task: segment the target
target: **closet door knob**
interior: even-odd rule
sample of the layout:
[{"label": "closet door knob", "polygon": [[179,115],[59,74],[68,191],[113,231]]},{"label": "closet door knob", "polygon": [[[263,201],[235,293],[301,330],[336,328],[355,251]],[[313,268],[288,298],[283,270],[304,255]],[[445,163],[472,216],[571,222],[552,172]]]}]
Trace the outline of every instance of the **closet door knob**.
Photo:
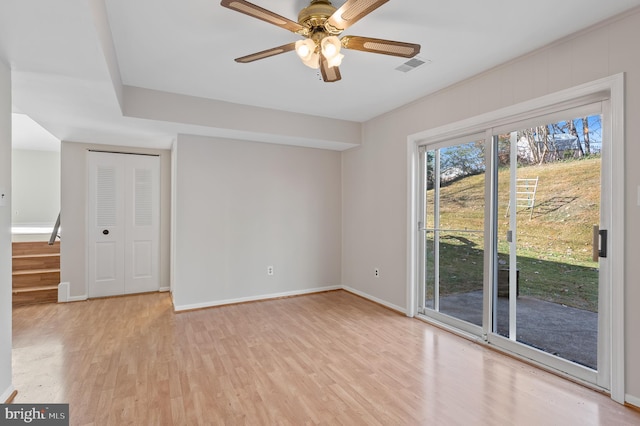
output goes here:
[{"label": "closet door knob", "polygon": [[105,235],[108,235],[109,234],[109,230],[106,229],[101,232]]}]

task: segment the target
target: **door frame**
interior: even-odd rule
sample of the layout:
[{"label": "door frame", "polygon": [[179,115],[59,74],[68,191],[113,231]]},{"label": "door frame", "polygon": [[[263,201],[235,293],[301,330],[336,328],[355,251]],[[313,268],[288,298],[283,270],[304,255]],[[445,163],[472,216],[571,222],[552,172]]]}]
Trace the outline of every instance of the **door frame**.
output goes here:
[{"label": "door frame", "polygon": [[[619,403],[625,403],[624,365],[625,361],[624,344],[624,218],[624,156],[625,148],[624,105],[624,72],[614,75],[454,123],[410,135],[407,139],[407,188],[408,192],[407,221],[407,272],[406,295],[407,316],[414,317],[417,312],[417,292],[420,274],[419,249],[420,244],[418,223],[420,198],[418,181],[420,168],[419,161],[419,146],[464,137],[525,119],[608,99],[610,108],[610,156],[602,159],[607,162],[606,167],[610,172],[610,176],[603,176],[603,186],[611,192],[611,204],[605,207],[611,221],[610,236],[610,267],[608,271],[609,291],[608,305],[610,341],[610,393],[613,400]],[[551,369],[562,375],[572,376],[570,372],[537,363],[542,368]],[[491,277],[491,262],[485,262],[485,281]],[[492,232],[491,215],[485,215],[485,229]],[[473,335],[475,341],[488,344],[486,335],[482,341]],[[490,249],[488,237],[485,242],[485,251]],[[486,179],[485,184],[490,187],[492,179]],[[444,324],[447,329],[458,331]],[[488,186],[486,194],[491,194]]]}]

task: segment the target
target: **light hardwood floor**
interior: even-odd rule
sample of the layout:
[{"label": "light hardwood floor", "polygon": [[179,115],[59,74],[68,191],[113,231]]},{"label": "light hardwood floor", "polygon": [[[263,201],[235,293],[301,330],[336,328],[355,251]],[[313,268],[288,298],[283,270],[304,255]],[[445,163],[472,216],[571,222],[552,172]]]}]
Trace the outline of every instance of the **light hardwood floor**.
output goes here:
[{"label": "light hardwood floor", "polygon": [[299,297],[215,308],[175,314],[168,294],[160,293],[60,304],[14,308],[13,320],[13,353],[14,385],[19,391],[14,403],[70,402],[71,425],[202,425],[206,424],[295,425],[311,424],[376,425],[640,425],[640,413],[615,403],[605,396],[470,342],[415,319],[410,319],[341,290]]}]

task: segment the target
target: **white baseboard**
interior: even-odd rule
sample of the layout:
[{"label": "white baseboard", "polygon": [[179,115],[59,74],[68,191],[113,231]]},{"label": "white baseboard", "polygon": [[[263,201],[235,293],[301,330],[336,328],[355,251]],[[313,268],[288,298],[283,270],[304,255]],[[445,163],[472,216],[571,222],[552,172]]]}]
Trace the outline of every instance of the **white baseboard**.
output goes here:
[{"label": "white baseboard", "polygon": [[68,299],[68,302],[71,302],[84,301],[88,300],[88,295],[84,294],[86,295],[72,296],[71,295]]},{"label": "white baseboard", "polygon": [[[348,286],[335,285],[331,286],[286,292],[269,294],[230,299],[203,302],[194,304],[180,305],[176,305],[174,297],[172,297],[175,312],[185,311],[248,302],[265,300],[309,294],[342,289],[398,312],[406,315],[406,309],[360,291]],[[87,295],[73,296],[69,296],[70,286],[68,282],[59,283],[58,290],[58,302],[70,302],[87,300]],[[161,292],[167,292],[171,290],[170,287],[163,287],[158,290]]]},{"label": "white baseboard", "polygon": [[61,282],[58,286],[58,302],[61,303],[81,301],[85,301],[89,298],[87,294],[76,296],[70,296],[70,282]]},{"label": "white baseboard", "polygon": [[[85,301],[88,299],[88,295],[70,296],[70,284],[67,282],[61,282],[58,286],[58,303],[62,303],[80,301]],[[170,287],[162,287],[157,291],[162,292],[166,292],[170,291]]]},{"label": "white baseboard", "polygon": [[174,311],[178,312],[226,305],[233,304],[265,300],[302,295],[342,289],[342,286],[332,286],[309,289],[293,291],[289,292],[277,293],[232,299],[228,299],[216,301],[211,301],[194,304],[182,305],[175,305],[175,298],[173,299],[174,305]]},{"label": "white baseboard", "polygon": [[348,286],[341,286],[344,290],[374,302],[401,313],[406,315],[406,309],[370,295],[361,291],[355,289]]},{"label": "white baseboard", "polygon": [[68,282],[60,282],[58,286],[58,303],[63,303],[68,302],[69,298],[69,291],[70,283]]},{"label": "white baseboard", "polygon": [[625,396],[625,402],[638,408],[640,408],[640,398],[627,394]]},{"label": "white baseboard", "polygon": [[15,390],[15,389],[12,384],[0,395],[0,404],[4,404],[9,398]]}]

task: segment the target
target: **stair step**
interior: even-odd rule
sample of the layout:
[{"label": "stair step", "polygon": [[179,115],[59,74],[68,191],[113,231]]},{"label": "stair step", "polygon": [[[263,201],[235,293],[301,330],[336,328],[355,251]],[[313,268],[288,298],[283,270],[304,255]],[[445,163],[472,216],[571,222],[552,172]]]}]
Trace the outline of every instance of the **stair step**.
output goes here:
[{"label": "stair step", "polygon": [[47,241],[40,241],[36,242],[12,242],[12,252],[13,256],[36,254],[51,253],[60,253],[60,242],[56,241],[53,245],[49,245]]},{"label": "stair step", "polygon": [[51,286],[36,287],[14,288],[12,292],[12,301],[13,307],[47,303],[57,303],[58,297],[58,290],[57,285],[49,285]]},{"label": "stair step", "polygon": [[60,244],[57,240],[52,246],[45,241],[38,241],[34,242],[12,242],[12,301],[13,307],[47,303],[57,303],[58,293],[58,285],[60,281]]},{"label": "stair step", "polygon": [[14,255],[13,254],[12,259],[17,259],[38,258],[60,257],[60,253],[41,253],[39,254],[32,254]]},{"label": "stair step", "polygon": [[12,261],[12,267],[13,271],[35,270],[42,269],[60,269],[60,253],[49,253],[51,254],[27,255],[23,255],[13,256]]},{"label": "stair step", "polygon": [[15,271],[12,273],[14,290],[20,288],[56,286],[60,283],[60,269],[37,269],[39,270]]},{"label": "stair step", "polygon": [[21,271],[15,271],[11,274],[14,276],[33,275],[37,275],[51,273],[58,273],[61,271],[57,268],[52,268],[54,269],[36,269]]}]

